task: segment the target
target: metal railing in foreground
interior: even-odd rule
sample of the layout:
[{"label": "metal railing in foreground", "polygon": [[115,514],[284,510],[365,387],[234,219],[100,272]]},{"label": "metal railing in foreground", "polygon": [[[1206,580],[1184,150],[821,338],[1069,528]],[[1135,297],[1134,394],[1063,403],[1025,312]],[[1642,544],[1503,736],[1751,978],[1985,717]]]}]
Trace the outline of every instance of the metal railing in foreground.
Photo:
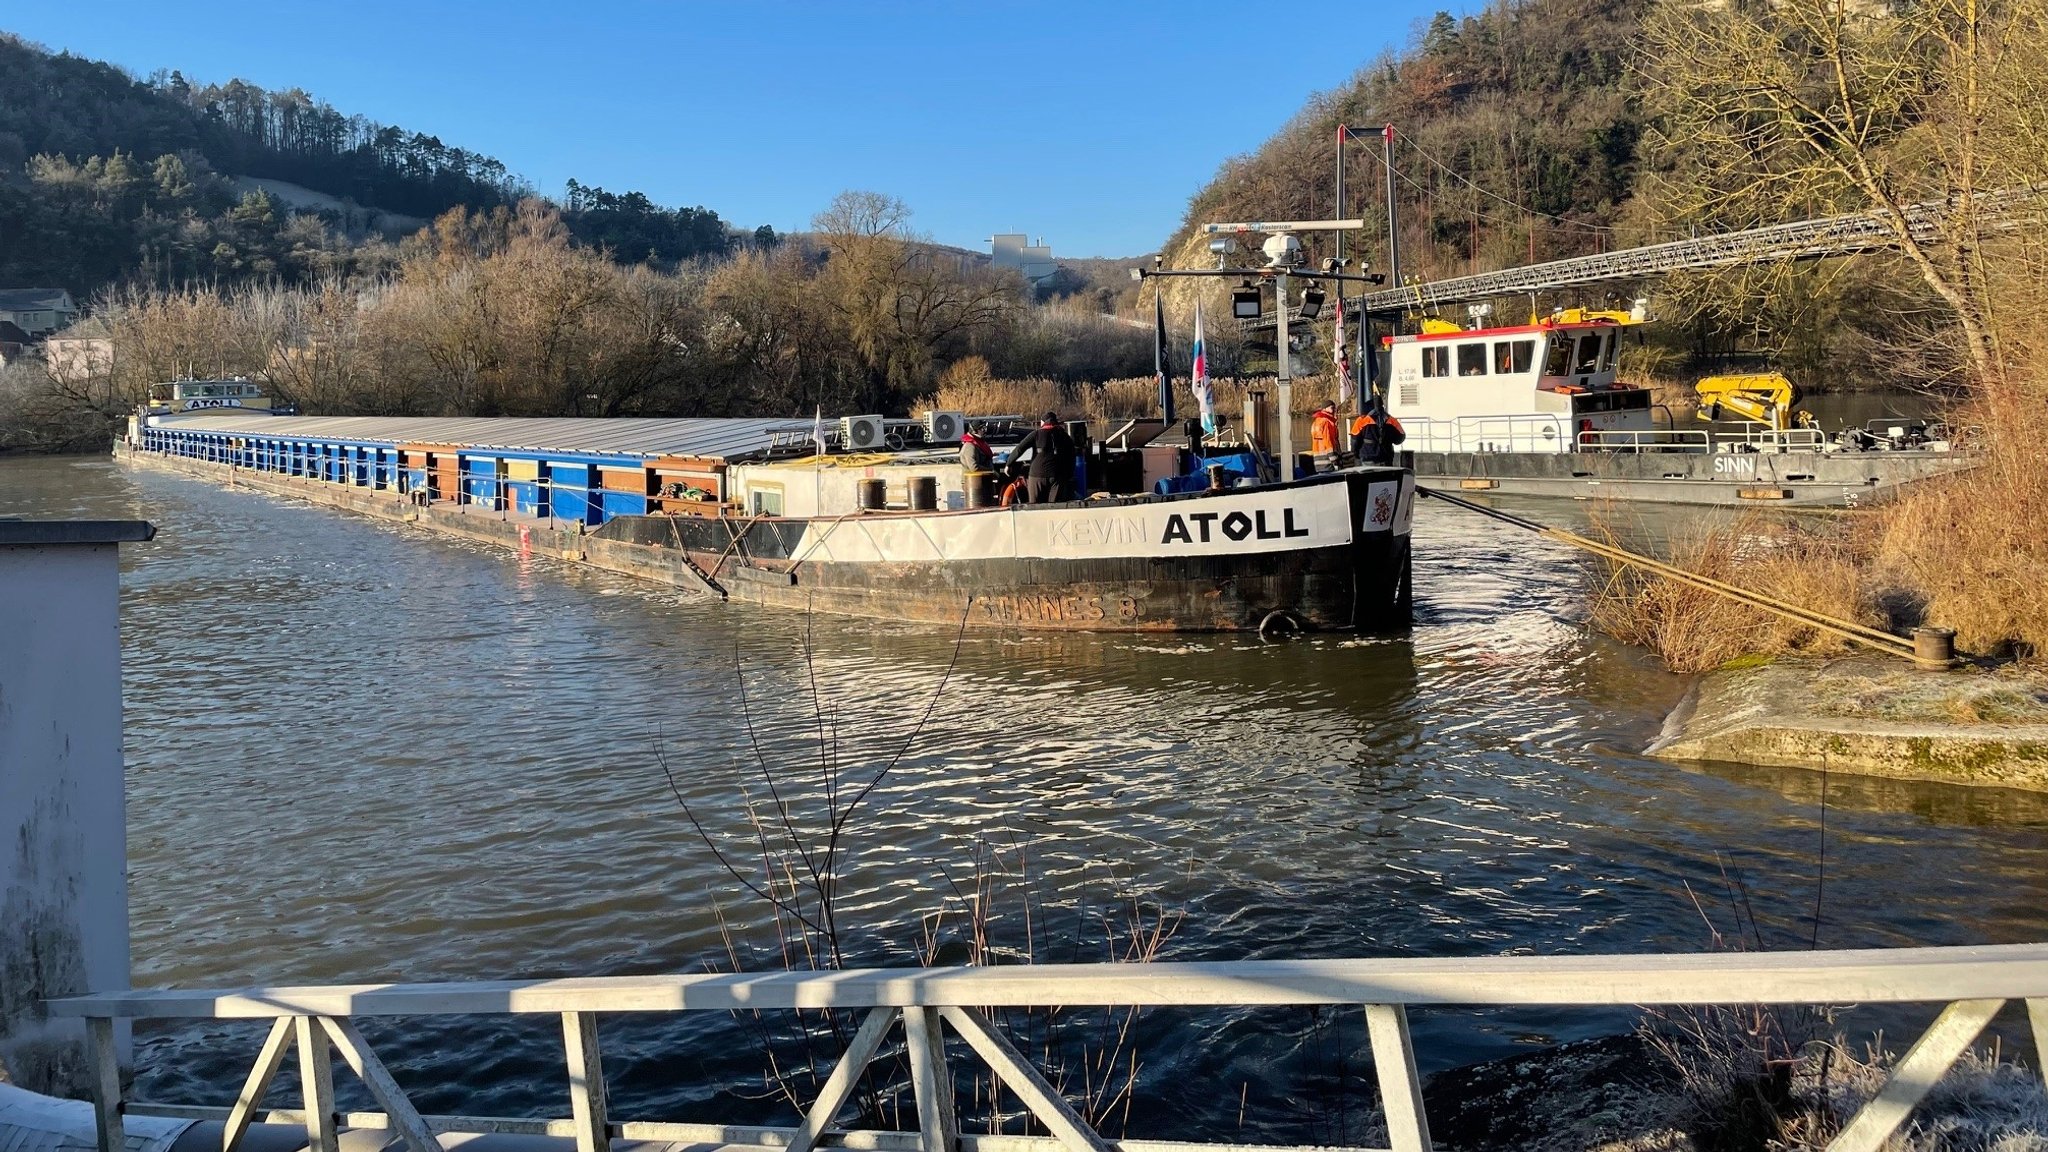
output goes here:
[{"label": "metal railing in foreground", "polygon": [[[1269,961],[948,968],[198,990],[134,990],[51,1001],[51,1015],[85,1019],[92,1044],[100,1152],[120,1152],[124,1114],[226,1120],[222,1152],[235,1152],[290,1048],[297,1046],[306,1107],[269,1118],[306,1126],[310,1152],[336,1152],[338,1125],[396,1130],[410,1152],[440,1152],[437,1132],[512,1132],[574,1137],[579,1152],[604,1152],[612,1138],[685,1141],[809,1152],[822,1147],[911,1152],[1210,1152],[1240,1146],[1103,1139],[985,1014],[987,1008],[1350,1005],[1363,1007],[1392,1149],[1426,1151],[1430,1140],[1406,1013],[1408,1006],[1685,1006],[1747,1004],[1942,1003],[1938,1018],[1896,1064],[1887,1083],[1829,1146],[1842,1152],[1875,1152],[2009,1000],[2025,1000],[2037,1049],[2048,1054],[2048,944],[1998,946],[1786,953]],[[783,1128],[616,1122],[609,1115],[596,1027],[598,1013],[844,1009],[865,1013],[844,1054],[799,1125]],[[353,1017],[547,1013],[561,1017],[572,1117],[546,1121],[421,1116],[356,1029]],[[114,1020],[268,1018],[275,1022],[241,1091],[229,1109],[122,1103],[114,1037]],[[943,1029],[953,1031],[1052,1136],[973,1136],[958,1131]],[[834,1129],[864,1070],[901,1021],[919,1131],[898,1133]],[[336,1051],[385,1111],[336,1115],[331,1066]]]}]

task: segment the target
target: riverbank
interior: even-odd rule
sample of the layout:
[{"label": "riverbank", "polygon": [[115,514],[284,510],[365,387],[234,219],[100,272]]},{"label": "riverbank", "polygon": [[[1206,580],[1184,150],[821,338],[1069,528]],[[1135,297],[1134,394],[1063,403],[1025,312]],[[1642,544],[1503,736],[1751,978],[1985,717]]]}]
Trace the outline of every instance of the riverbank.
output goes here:
[{"label": "riverbank", "polygon": [[[1767,1146],[1790,1152],[1818,1152],[1862,1104],[1874,1097],[1895,1063],[1893,1055],[1859,1050],[1841,1037],[1815,1039],[1783,1080],[1767,1077],[1735,1050],[1714,1052],[1692,1045],[1675,1051],[1688,1065],[1686,1074],[1651,1035],[1638,1031],[1548,1047],[1531,1053],[1445,1071],[1425,1084],[1424,1098],[1434,1144],[1464,1152],[1673,1152]],[[2006,1058],[1967,1052],[1932,1090],[1885,1147],[1905,1152],[1963,1149],[2038,1149],[2048,1142],[2048,1095],[2036,1070]]]},{"label": "riverbank", "polygon": [[1670,760],[1813,768],[1942,783],[2048,790],[2048,675],[2016,667],[1926,671],[1865,656],[1822,663],[1786,662],[1717,671],[1704,675],[1671,716],[1647,754]]}]

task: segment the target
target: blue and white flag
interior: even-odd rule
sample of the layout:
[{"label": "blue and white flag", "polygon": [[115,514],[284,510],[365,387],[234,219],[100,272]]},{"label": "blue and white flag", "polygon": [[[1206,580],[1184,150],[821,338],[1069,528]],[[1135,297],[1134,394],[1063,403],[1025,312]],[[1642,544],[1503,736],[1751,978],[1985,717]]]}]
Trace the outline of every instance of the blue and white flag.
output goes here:
[{"label": "blue and white flag", "polygon": [[1191,381],[1192,391],[1199,404],[1202,426],[1206,435],[1214,435],[1217,430],[1213,387],[1209,378],[1205,350],[1203,316],[1201,300],[1199,295],[1196,300],[1194,323],[1194,337],[1192,350]]}]

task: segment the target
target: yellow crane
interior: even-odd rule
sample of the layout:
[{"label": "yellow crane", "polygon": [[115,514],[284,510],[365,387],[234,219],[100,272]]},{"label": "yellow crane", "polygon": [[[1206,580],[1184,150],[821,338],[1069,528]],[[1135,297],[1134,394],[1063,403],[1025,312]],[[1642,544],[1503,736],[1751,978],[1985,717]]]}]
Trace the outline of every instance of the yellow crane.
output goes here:
[{"label": "yellow crane", "polygon": [[1696,414],[1701,421],[1723,420],[1724,414],[1764,424],[1776,431],[1786,431],[1796,424],[1801,427],[1812,426],[1812,416],[1803,410],[1795,413],[1793,407],[1798,395],[1797,390],[1784,375],[1769,373],[1714,376],[1701,379],[1695,386],[1701,404]]}]

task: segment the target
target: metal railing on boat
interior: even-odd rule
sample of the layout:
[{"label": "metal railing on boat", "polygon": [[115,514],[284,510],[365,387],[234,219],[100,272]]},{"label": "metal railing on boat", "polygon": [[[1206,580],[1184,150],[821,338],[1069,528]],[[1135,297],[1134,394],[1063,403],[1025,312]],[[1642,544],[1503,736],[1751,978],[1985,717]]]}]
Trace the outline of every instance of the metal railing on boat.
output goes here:
[{"label": "metal railing on boat", "polygon": [[1828,448],[1828,437],[1818,429],[1777,430],[1761,424],[1746,424],[1733,429],[1665,428],[1634,430],[1575,430],[1567,417],[1543,412],[1492,416],[1466,416],[1447,419],[1416,418],[1402,422],[1407,435],[1404,447],[1415,451],[1560,454],[1568,452],[1766,453],[1821,452]]},{"label": "metal railing on boat", "polygon": [[1571,426],[1568,419],[1554,414],[1527,413],[1491,416],[1467,416],[1442,419],[1419,417],[1402,421],[1405,434],[1404,449],[1428,452],[1513,452],[1558,453],[1571,443]]},{"label": "metal railing on boat", "polygon": [[[84,1019],[89,1029],[99,1152],[121,1152],[124,1114],[224,1120],[223,1152],[236,1152],[289,1050],[296,1045],[304,1090],[303,1109],[269,1114],[270,1121],[305,1125],[310,1152],[337,1152],[338,1126],[394,1130],[410,1152],[440,1152],[443,1132],[515,1132],[574,1138],[578,1152],[606,1152],[613,1138],[686,1141],[810,1152],[820,1146],[909,1152],[1236,1152],[1244,1146],[1104,1139],[993,1020],[999,1009],[1172,1006],[1178,1009],[1289,1005],[1362,1007],[1391,1147],[1396,1152],[1421,1152],[1432,1147],[1407,1013],[1412,1006],[1654,1006],[1933,1003],[1945,1005],[1930,1027],[1895,1064],[1886,1083],[1828,1146],[1837,1152],[1875,1152],[2009,1000],[2024,1001],[2037,1049],[2048,1055],[2048,943],[1998,946],[1767,953],[1039,965],[614,977],[446,983],[135,990],[53,1000],[51,1016]],[[844,1009],[862,1020],[812,1104],[794,1127],[755,1127],[615,1121],[609,1111],[596,1023],[600,1014]],[[420,1115],[358,1030],[357,1018],[458,1015],[557,1015],[563,1031],[570,1118],[539,1120]],[[203,1108],[124,1101],[117,1059],[116,1020],[269,1019],[273,1025],[238,1096],[228,1108]],[[959,1131],[945,1031],[955,1034],[1051,1136],[968,1136]],[[869,1065],[900,1024],[916,1107],[916,1132],[845,1131],[834,1127]],[[337,1115],[330,1062],[337,1052],[384,1111]]]}]

